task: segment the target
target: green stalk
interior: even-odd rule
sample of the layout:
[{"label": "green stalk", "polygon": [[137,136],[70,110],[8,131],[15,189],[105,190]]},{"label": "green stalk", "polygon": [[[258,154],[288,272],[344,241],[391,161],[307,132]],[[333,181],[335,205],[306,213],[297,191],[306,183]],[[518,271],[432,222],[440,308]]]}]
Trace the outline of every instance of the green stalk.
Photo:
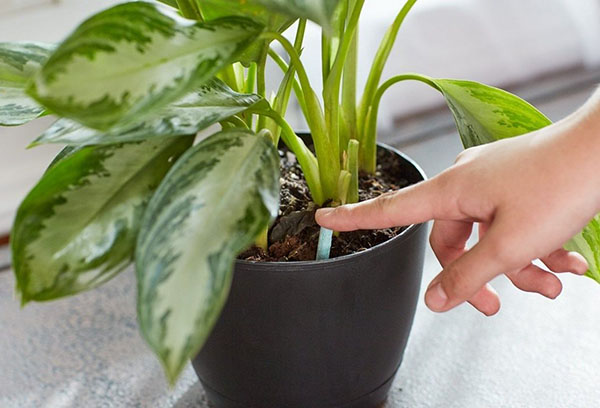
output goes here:
[{"label": "green stalk", "polygon": [[195,1],[196,0],[176,0],[177,5],[185,18],[193,19],[201,21],[203,20],[202,15]]},{"label": "green stalk", "polygon": [[[357,76],[358,54],[358,41],[359,37],[358,28],[351,42],[346,63],[344,66],[342,92],[342,121],[347,125],[340,127],[340,143],[341,149],[348,145],[349,140],[358,139],[357,127],[357,90],[357,85],[356,80]],[[356,0],[348,0],[349,3],[348,10],[352,10]]]},{"label": "green stalk", "polygon": [[323,83],[325,83],[329,75],[331,67],[331,38],[324,33],[323,33],[321,37],[322,62],[322,77]]},{"label": "green stalk", "polygon": [[[281,83],[272,108],[283,117],[285,117],[289,103],[293,84],[294,83],[296,71],[293,65],[290,65]],[[299,21],[294,43],[294,47],[299,54],[302,49],[306,27],[306,20],[303,19]],[[279,139],[282,130],[275,124],[276,129],[271,129],[275,137],[274,140],[277,146]]]},{"label": "green stalk", "polygon": [[[415,4],[417,0],[408,0],[399,13],[395,20],[386,33],[377,52],[369,75],[367,81],[363,95],[359,108],[358,121],[359,139],[363,137],[365,130],[367,115],[375,97],[381,78],[383,71],[396,40],[399,31],[407,15]],[[366,147],[366,143],[362,143],[362,147]]]},{"label": "green stalk", "polygon": [[361,143],[362,147],[360,150],[360,168],[365,171],[371,174],[375,174],[377,161],[376,156],[377,125],[378,113],[382,97],[387,90],[396,83],[407,80],[416,80],[427,84],[439,90],[436,84],[430,78],[423,75],[412,73],[408,73],[391,78],[385,82],[376,90],[368,112],[366,118],[366,123],[365,132]]},{"label": "green stalk", "polygon": [[[267,59],[268,43],[260,56],[259,60],[257,64],[257,93],[264,98],[266,98],[266,65]],[[259,130],[264,128],[266,123],[265,118],[261,116],[258,120],[257,129]]]},{"label": "green stalk", "polygon": [[360,15],[365,2],[365,0],[356,0],[355,4],[348,22],[330,74],[324,88],[325,111],[326,123],[331,145],[334,146],[336,157],[340,159],[339,123],[340,117],[340,98],[341,82],[344,68],[354,37],[356,33]]},{"label": "green stalk", "polygon": [[238,62],[237,62],[233,64],[232,63],[232,67],[237,87],[239,91],[240,92],[244,92],[243,91],[245,87],[245,81],[244,68],[242,64]]},{"label": "green stalk", "polygon": [[240,93],[241,89],[238,87],[239,85],[236,74],[234,69],[233,64],[225,66],[221,71],[218,76],[233,90]]},{"label": "green stalk", "polygon": [[247,72],[245,84],[245,93],[253,93],[255,89],[256,85],[257,73],[257,64],[254,62],[250,64],[250,65]]},{"label": "green stalk", "polygon": [[290,42],[279,33],[265,33],[260,36],[263,38],[276,40],[280,42],[290,57],[291,61],[298,73],[298,77],[304,94],[308,113],[306,117],[309,127],[311,131],[317,155],[319,166],[320,181],[325,199],[333,199],[336,197],[337,185],[340,169],[340,163],[338,150],[339,146],[332,144],[327,136],[327,130],[322,108],[319,99],[311,85],[305,69],[301,61],[298,53]]},{"label": "green stalk", "polygon": [[289,124],[283,117],[273,110],[270,109],[266,110],[259,110],[256,112],[272,119],[282,128],[282,138],[287,147],[294,153],[303,172],[312,196],[313,201],[318,205],[322,205],[329,197],[325,198],[320,178],[319,164],[317,159],[304,143],[301,138],[298,137]]},{"label": "green stalk", "polygon": [[346,202],[351,204],[359,202],[359,142],[353,139],[349,141],[347,151],[348,156],[347,163],[347,171],[351,174],[351,178],[346,198]]},{"label": "green stalk", "polygon": [[348,193],[350,185],[352,178],[352,176],[349,171],[345,170],[341,170],[338,185],[338,189],[340,198],[339,199],[342,206],[348,203],[347,201]]},{"label": "green stalk", "polygon": [[[257,64],[254,62],[252,62],[247,70],[247,73],[245,79],[244,89],[245,93],[253,93],[255,89],[256,85],[257,71]],[[253,125],[253,118],[252,114],[245,114],[246,123],[250,129]]]},{"label": "green stalk", "polygon": [[[292,84],[294,92],[305,117],[309,116],[303,92],[301,87],[299,83],[294,76],[292,79]],[[288,72],[289,68],[288,64],[282,58],[274,49],[270,49],[268,54],[272,59],[280,68],[285,74]]]}]

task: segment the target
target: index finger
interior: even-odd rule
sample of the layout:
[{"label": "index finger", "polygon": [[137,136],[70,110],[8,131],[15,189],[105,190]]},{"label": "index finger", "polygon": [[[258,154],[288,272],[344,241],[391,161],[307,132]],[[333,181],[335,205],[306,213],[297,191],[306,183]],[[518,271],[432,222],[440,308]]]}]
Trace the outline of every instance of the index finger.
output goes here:
[{"label": "index finger", "polygon": [[[342,232],[363,229],[378,229],[415,224],[434,219],[449,217],[455,212],[453,208],[446,207],[442,201],[443,196],[437,177],[391,193],[385,194],[377,198],[359,203],[333,208],[321,209],[316,212],[316,222],[326,228]],[[448,204],[452,206],[453,200],[449,200]]]}]

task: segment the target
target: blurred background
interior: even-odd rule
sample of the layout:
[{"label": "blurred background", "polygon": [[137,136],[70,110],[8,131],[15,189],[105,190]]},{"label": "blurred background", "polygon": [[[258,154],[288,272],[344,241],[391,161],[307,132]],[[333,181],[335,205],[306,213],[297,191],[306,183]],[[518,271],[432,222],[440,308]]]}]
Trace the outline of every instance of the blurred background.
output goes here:
[{"label": "blurred background", "polygon": [[[506,88],[529,100],[554,119],[559,119],[584,101],[600,77],[600,0],[422,0],[416,5],[401,32],[385,73],[386,77],[406,71],[415,71],[433,76],[470,79]],[[380,138],[407,151],[420,161],[430,176],[449,165],[460,148],[453,131],[453,123],[438,93],[419,83],[405,83],[390,89],[382,106],[380,121]],[[94,12],[118,2],[114,0],[0,0],[0,41],[33,40],[57,43],[84,18]],[[17,204],[36,180],[59,146],[44,146],[26,151],[25,146],[51,122],[53,118],[45,118],[20,128],[0,128],[0,236],[8,233]],[[379,42],[401,6],[401,1],[369,0],[361,26],[359,77],[364,82]],[[320,33],[316,27],[311,27],[307,34],[303,56],[315,87],[320,89]],[[288,118],[297,129],[305,128],[297,106],[291,106]],[[272,66],[269,71],[270,83],[276,84],[280,76],[278,69]]]}]

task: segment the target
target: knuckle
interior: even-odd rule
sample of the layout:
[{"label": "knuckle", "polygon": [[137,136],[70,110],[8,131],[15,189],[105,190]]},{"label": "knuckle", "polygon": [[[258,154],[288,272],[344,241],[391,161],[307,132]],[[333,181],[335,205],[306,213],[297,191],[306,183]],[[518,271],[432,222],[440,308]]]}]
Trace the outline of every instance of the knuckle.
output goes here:
[{"label": "knuckle", "polygon": [[469,274],[465,271],[460,270],[456,265],[450,265],[446,270],[444,282],[444,286],[449,297],[462,300],[467,300],[471,296],[470,281]]}]

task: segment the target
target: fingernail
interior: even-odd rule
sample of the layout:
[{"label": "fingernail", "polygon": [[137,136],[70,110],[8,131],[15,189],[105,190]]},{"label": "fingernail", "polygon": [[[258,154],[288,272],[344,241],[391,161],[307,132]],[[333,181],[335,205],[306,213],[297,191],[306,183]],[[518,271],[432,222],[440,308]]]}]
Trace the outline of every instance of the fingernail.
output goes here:
[{"label": "fingernail", "polygon": [[438,312],[443,311],[448,299],[447,295],[442,287],[441,282],[436,284],[429,288],[426,294],[426,303],[429,308],[433,311]]},{"label": "fingernail", "polygon": [[332,208],[324,208],[317,210],[317,216],[321,217],[326,216],[332,213],[335,210]]}]

